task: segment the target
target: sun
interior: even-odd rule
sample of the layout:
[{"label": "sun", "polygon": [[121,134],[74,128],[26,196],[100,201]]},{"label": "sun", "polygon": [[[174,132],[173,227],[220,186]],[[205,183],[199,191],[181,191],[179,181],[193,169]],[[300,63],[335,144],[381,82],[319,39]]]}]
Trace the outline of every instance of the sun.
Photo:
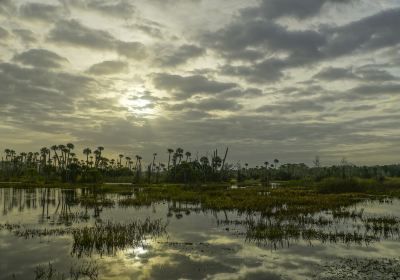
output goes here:
[{"label": "sun", "polygon": [[143,117],[147,117],[149,118],[154,117],[155,113],[156,113],[156,109],[152,101],[147,99],[140,96],[139,97],[127,96],[129,97],[124,97],[120,99],[120,104],[124,107],[128,109],[128,111],[136,115],[139,115]]}]

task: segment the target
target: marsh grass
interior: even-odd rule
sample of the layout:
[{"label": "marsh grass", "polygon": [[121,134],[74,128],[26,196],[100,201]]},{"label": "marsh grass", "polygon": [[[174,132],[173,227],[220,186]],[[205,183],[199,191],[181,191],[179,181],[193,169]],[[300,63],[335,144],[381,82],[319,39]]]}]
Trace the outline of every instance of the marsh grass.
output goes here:
[{"label": "marsh grass", "polygon": [[63,228],[27,228],[19,224],[4,224],[0,225],[0,230],[7,230],[16,236],[27,239],[32,238],[52,237],[56,236],[71,235],[73,240],[72,250],[71,254],[81,257],[83,255],[91,256],[93,252],[103,255],[114,255],[118,250],[122,250],[128,247],[134,247],[142,244],[147,239],[154,239],[165,234],[167,225],[160,220],[152,220],[148,217],[145,221],[138,220],[127,223],[114,223],[110,222],[104,223],[97,223],[93,226],[88,226],[81,228],[73,228],[69,227]]},{"label": "marsh grass", "polygon": [[97,224],[93,227],[85,227],[72,233],[74,241],[72,253],[79,257],[84,254],[89,256],[94,252],[103,255],[103,254],[112,255],[116,253],[116,251],[125,249],[129,246],[136,246],[141,245],[146,238],[155,238],[166,233],[166,224],[163,224],[161,220],[152,221],[148,218],[144,221],[137,220],[127,224],[106,222],[106,224]]},{"label": "marsh grass", "polygon": [[93,196],[84,196],[78,199],[81,206],[90,208],[101,207],[110,208],[114,207],[115,203],[113,200],[107,198],[101,197],[100,198]]},{"label": "marsh grass", "polygon": [[34,280],[62,280],[66,279],[75,280],[84,279],[95,280],[99,279],[99,265],[92,261],[88,262],[84,261],[77,264],[71,266],[69,273],[60,272],[56,269],[52,263],[48,263],[47,265],[40,265],[35,268],[34,273]]},{"label": "marsh grass", "polygon": [[354,244],[359,245],[363,244],[368,245],[372,242],[375,242],[381,240],[375,235],[371,235],[366,232],[356,231],[358,230],[346,231],[335,229],[327,230],[322,227],[307,227],[294,224],[267,224],[260,222],[255,224],[248,224],[245,236],[246,241],[255,242],[258,244],[268,245],[274,248],[289,246],[292,243],[297,242],[300,240],[304,240],[310,244],[314,241],[318,241],[322,243],[342,243],[346,245]]}]

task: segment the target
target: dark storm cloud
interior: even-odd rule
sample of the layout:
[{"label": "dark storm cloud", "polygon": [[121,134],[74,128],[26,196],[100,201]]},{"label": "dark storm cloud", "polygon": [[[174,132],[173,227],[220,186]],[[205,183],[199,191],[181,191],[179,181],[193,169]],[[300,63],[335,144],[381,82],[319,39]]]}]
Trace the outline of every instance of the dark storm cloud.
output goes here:
[{"label": "dark storm cloud", "polygon": [[126,62],[120,61],[103,61],[103,62],[96,64],[92,65],[87,71],[88,73],[96,75],[110,75],[122,73],[128,71],[128,65]]},{"label": "dark storm cloud", "polygon": [[242,13],[243,16],[248,17],[261,16],[269,19],[273,19],[278,18],[283,16],[294,17],[300,19],[304,19],[310,17],[315,16],[319,14],[323,6],[327,4],[346,4],[352,2],[352,0],[300,0],[302,1],[294,0],[263,0],[259,7],[245,9]]},{"label": "dark storm cloud", "polygon": [[182,45],[175,51],[171,54],[165,56],[160,59],[161,61],[161,65],[163,66],[170,67],[174,67],[185,63],[189,60],[193,58],[199,57],[205,53],[205,49],[195,45]]},{"label": "dark storm cloud", "polygon": [[143,44],[139,42],[126,42],[118,40],[108,32],[103,30],[93,29],[85,26],[76,20],[62,20],[56,23],[56,27],[49,32],[48,40],[60,44],[82,47],[101,50],[114,50],[125,57],[139,60],[144,58],[147,53]]},{"label": "dark storm cloud", "polygon": [[48,50],[42,49],[31,49],[22,53],[21,53],[14,56],[13,60],[20,63],[37,67],[48,68],[59,68],[69,61],[68,60],[55,53]]},{"label": "dark storm cloud", "polygon": [[51,22],[55,21],[62,17],[62,15],[66,12],[63,8],[62,6],[56,5],[51,5],[39,3],[29,2],[30,3],[23,4],[19,9],[19,11],[23,19],[27,19],[34,20]]},{"label": "dark storm cloud", "polygon": [[200,75],[186,76],[175,75],[162,73],[153,75],[153,83],[157,89],[165,90],[171,93],[180,98],[187,98],[197,94],[217,94],[229,89],[236,88],[238,84],[232,83],[225,83],[212,80]]}]

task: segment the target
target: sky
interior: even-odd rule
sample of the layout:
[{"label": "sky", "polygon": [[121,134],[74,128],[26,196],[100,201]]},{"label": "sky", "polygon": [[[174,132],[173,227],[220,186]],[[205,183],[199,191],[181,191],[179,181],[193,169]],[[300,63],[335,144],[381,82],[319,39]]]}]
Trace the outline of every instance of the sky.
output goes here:
[{"label": "sky", "polygon": [[304,162],[310,165],[317,154],[323,164],[337,164],[344,157],[351,163],[368,165],[399,163],[400,154],[400,0],[146,0],[54,0],[50,1],[0,0],[0,149],[11,148],[18,152],[38,150],[42,147],[73,142],[79,155],[84,147],[103,146],[108,157],[121,153],[127,156],[138,155],[150,159],[155,151],[161,160],[167,158],[166,149],[181,147],[195,155],[211,154],[217,148],[220,154],[229,146],[228,161],[259,165],[277,158],[282,162]]}]

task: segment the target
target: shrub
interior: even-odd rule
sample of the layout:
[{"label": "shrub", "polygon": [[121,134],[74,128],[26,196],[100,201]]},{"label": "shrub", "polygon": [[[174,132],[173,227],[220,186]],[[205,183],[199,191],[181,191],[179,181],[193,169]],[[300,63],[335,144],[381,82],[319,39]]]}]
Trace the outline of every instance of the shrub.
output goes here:
[{"label": "shrub", "polygon": [[319,192],[324,193],[340,193],[361,192],[366,192],[367,190],[367,184],[358,180],[354,178],[345,179],[339,178],[327,178],[323,180],[317,185],[317,187]]}]

